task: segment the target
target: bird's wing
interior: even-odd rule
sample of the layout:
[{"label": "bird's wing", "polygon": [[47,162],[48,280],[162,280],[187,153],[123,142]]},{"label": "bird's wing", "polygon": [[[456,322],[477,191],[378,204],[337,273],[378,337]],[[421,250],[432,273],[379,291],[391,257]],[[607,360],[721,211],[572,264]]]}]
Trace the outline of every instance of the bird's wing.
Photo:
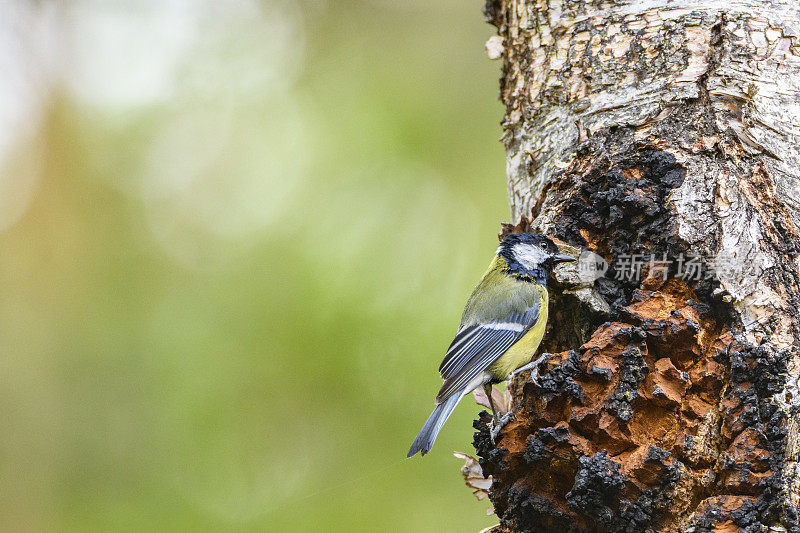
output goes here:
[{"label": "bird's wing", "polygon": [[523,309],[513,312],[502,318],[469,325],[461,328],[450,346],[440,367],[440,374],[445,381],[437,397],[437,402],[441,402],[455,392],[462,390],[468,383],[485,370],[516,342],[526,334],[537,321],[541,307],[541,299],[536,299]]}]

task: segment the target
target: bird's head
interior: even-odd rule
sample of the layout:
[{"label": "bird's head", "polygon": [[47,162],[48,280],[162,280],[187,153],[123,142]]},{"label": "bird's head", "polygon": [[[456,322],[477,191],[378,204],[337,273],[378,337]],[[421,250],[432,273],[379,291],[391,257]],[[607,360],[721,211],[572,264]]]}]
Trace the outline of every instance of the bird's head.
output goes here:
[{"label": "bird's head", "polygon": [[503,240],[497,253],[504,257],[508,263],[510,269],[515,273],[530,276],[536,279],[544,281],[548,275],[558,263],[576,260],[570,255],[560,253],[554,242],[546,236],[535,233],[518,233],[506,236]]}]

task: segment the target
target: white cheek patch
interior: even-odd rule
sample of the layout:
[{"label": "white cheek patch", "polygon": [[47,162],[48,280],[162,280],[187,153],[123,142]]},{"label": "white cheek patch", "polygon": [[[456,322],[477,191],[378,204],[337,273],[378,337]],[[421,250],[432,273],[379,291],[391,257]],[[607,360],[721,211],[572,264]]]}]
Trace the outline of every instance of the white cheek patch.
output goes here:
[{"label": "white cheek patch", "polygon": [[538,246],[526,245],[518,245],[514,247],[513,253],[516,260],[529,270],[536,268],[542,264],[549,256],[548,252]]}]

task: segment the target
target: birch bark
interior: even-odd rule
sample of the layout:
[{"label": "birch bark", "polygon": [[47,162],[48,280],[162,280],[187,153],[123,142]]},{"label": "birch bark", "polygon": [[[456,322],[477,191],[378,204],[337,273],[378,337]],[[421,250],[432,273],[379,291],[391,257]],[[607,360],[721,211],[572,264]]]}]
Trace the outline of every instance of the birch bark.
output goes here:
[{"label": "birch bark", "polygon": [[504,531],[767,531],[800,531],[796,509],[800,498],[800,382],[800,4],[795,0],[490,0],[484,11],[499,33],[491,41],[491,53],[502,57],[501,98],[506,107],[503,123],[512,222],[505,231],[535,229],[602,256],[611,266],[602,279],[587,279],[584,263],[559,272],[544,349],[555,354],[538,385],[518,378],[511,388],[522,409],[495,446],[488,438],[485,415],[476,424],[476,448],[485,474],[493,474],[492,500]]}]

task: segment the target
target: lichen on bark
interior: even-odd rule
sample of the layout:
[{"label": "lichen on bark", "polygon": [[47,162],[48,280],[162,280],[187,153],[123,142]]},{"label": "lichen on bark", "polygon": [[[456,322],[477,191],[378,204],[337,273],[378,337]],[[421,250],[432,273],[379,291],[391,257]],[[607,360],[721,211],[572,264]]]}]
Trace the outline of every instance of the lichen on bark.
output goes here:
[{"label": "lichen on bark", "polygon": [[[800,150],[800,4],[786,0],[720,2],[662,1],[505,0],[489,2],[484,11],[504,43],[501,97],[507,110],[503,121],[512,221],[503,231],[540,230],[571,246],[591,250],[613,265],[606,275],[590,284],[565,266],[552,287],[551,320],[541,349],[553,353],[538,384],[519,376],[510,386],[520,410],[495,445],[489,438],[485,413],[476,422],[475,445],[485,474],[494,476],[490,496],[505,531],[766,531],[800,531],[796,510],[800,493],[799,455],[800,367]],[[672,259],[664,273],[645,263],[638,277],[622,276],[612,268],[616,259],[634,255]],[[695,256],[707,274],[698,279],[678,277],[674,258]],[[723,269],[720,257],[747,268]]]}]

